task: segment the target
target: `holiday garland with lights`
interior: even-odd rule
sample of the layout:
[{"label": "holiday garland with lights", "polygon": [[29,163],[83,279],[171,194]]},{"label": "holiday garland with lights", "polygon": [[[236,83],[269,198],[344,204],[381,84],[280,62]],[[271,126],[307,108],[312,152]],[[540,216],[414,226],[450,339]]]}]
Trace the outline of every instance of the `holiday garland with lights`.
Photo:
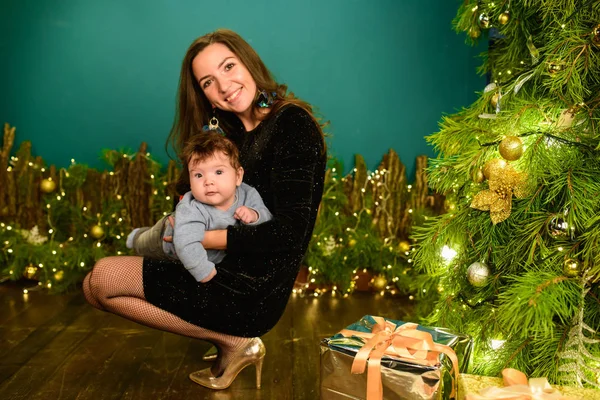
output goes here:
[{"label": "holiday garland with lights", "polygon": [[417,170],[415,182],[408,185],[404,166],[394,151],[390,150],[376,171],[368,172],[362,157],[357,155],[352,173],[340,177],[341,166],[334,160],[327,171],[323,199],[305,261],[310,273],[305,288],[312,290],[315,296],[329,291],[333,294],[347,295],[357,289],[362,291],[370,289],[382,294],[410,294],[416,289],[416,283],[424,276],[417,276],[412,267],[412,245],[408,239],[413,225],[441,212],[443,205],[443,196],[429,193],[424,169],[427,163],[427,156],[417,156]]},{"label": "holiday garland with lights", "polygon": [[15,129],[6,124],[4,128],[4,139],[0,157],[0,184],[3,189],[0,195],[0,273],[4,279],[18,280],[23,277],[39,282],[31,289],[46,288],[59,292],[73,287],[80,282],[97,260],[105,256],[127,254],[131,253],[125,246],[125,238],[133,226],[149,225],[171,207],[174,190],[173,179],[177,172],[173,162],[165,172],[146,152],[146,145],[142,144],[138,152],[104,151],[103,158],[114,170],[101,172],[71,160],[70,167],[57,170],[54,166],[46,167],[42,159],[31,155],[31,142],[24,141],[14,156],[9,155],[14,141]]},{"label": "holiday garland with lights", "polygon": [[427,169],[432,189],[447,195],[451,211],[427,221],[412,233],[416,242],[415,267],[433,278],[423,285],[419,303],[430,311],[425,323],[449,328],[472,335],[476,341],[472,373],[494,376],[507,367],[519,369],[531,377],[545,376],[553,383],[600,388],[600,132],[600,2],[587,0],[508,0],[502,1],[464,0],[453,23],[457,31],[466,32],[468,43],[487,37],[490,41],[480,72],[489,75],[490,82],[475,103],[456,114],[442,118],[439,131],[427,138],[438,154]]},{"label": "holiday garland with lights", "polygon": [[[147,152],[144,143],[137,152],[106,150],[102,155],[112,170],[101,172],[73,161],[68,168],[46,167],[42,159],[31,155],[31,142],[24,141],[14,156],[10,157],[16,130],[6,124],[0,158],[0,182],[5,189],[0,194],[0,275],[7,279],[17,280],[24,277],[36,281],[36,285],[26,290],[45,288],[59,292],[75,287],[100,257],[133,253],[125,247],[125,238],[133,227],[148,226],[172,209],[178,171],[174,162],[170,162],[166,172]],[[304,262],[308,271],[305,282],[294,290],[298,293],[318,296],[326,292],[345,295],[357,290],[375,290],[379,293],[410,293],[417,281],[411,266],[409,235],[412,222],[439,213],[443,199],[439,196],[429,194],[424,169],[427,163],[426,156],[418,156],[416,179],[413,185],[407,184],[405,169],[395,152],[389,151],[376,172],[368,172],[361,156],[356,156],[356,168],[344,178],[337,176],[342,167],[333,159],[327,173],[323,202],[319,212],[312,241]]]}]

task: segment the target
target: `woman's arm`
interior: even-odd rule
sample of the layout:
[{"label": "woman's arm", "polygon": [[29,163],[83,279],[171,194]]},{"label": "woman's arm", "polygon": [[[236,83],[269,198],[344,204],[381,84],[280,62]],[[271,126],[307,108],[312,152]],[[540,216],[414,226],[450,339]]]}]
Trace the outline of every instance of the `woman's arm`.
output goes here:
[{"label": "woman's arm", "polygon": [[[227,244],[227,230],[221,229],[223,230],[213,230],[204,232],[204,236],[201,242],[200,242],[205,249],[226,250]],[[166,236],[162,239],[167,242],[173,242],[173,236]],[[174,228],[174,219],[168,216],[170,225]]]},{"label": "woman's arm", "polygon": [[203,240],[201,242],[205,249],[226,250],[227,248],[227,230],[217,230],[205,231]]}]

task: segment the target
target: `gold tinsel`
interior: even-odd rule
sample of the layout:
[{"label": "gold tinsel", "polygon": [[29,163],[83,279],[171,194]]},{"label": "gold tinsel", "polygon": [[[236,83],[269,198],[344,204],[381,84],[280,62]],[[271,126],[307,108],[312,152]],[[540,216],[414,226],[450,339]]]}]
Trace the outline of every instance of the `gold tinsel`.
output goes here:
[{"label": "gold tinsel", "polygon": [[470,207],[484,211],[490,211],[490,217],[494,225],[507,219],[511,213],[513,193],[518,198],[522,198],[526,197],[527,187],[526,183],[527,175],[516,171],[509,164],[500,170],[492,170],[489,180],[489,189],[480,191],[474,197]]}]

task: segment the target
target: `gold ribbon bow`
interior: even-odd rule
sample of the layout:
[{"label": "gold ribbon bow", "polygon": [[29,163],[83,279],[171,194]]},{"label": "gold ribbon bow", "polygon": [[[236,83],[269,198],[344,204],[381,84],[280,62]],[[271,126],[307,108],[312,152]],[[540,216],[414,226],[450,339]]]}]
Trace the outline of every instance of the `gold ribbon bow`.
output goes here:
[{"label": "gold ribbon bow", "polygon": [[484,211],[490,211],[490,217],[494,225],[507,219],[511,215],[512,201],[512,195],[520,199],[527,196],[527,174],[515,171],[509,164],[503,168],[494,170],[490,173],[489,184],[489,189],[480,191],[474,197],[470,207]]},{"label": "gold ribbon bow", "polygon": [[[421,365],[437,365],[439,361],[439,353],[445,353],[452,362],[454,375],[456,384],[458,375],[458,359],[453,349],[448,346],[435,343],[430,333],[416,330],[418,325],[413,323],[406,323],[397,327],[395,324],[380,317],[373,317],[376,323],[373,327],[372,333],[362,332],[344,329],[339,333],[346,337],[355,336],[367,339],[364,345],[357,353],[354,359],[351,370],[352,374],[362,374],[368,362],[367,381],[367,400],[383,400],[383,392],[381,374],[381,358],[384,354],[404,359]],[[454,395],[456,385],[453,385],[451,397]]]},{"label": "gold ribbon bow", "polygon": [[505,387],[501,388],[497,387],[491,387],[480,390],[479,394],[466,394],[466,400],[556,400],[567,399],[557,390],[551,387],[546,378],[533,378],[528,380],[525,374],[515,369],[507,368],[502,371],[503,379]]}]

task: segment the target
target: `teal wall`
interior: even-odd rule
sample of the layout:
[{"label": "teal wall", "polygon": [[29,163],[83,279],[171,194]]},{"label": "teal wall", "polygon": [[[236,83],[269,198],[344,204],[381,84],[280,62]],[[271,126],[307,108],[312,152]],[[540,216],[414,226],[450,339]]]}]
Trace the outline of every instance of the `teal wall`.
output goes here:
[{"label": "teal wall", "polygon": [[236,30],[253,45],[280,82],[287,83],[291,90],[317,107],[330,123],[330,152],[343,161],[347,170],[352,167],[354,154],[362,154],[373,170],[390,147],[396,150],[413,175],[415,157],[420,154],[434,155],[423,137],[436,131],[438,122],[444,113],[451,113],[473,102],[485,81],[475,73],[480,50],[464,45],[464,36],[452,32],[451,22],[461,1],[435,0],[219,0],[0,0],[0,122],[8,122],[17,127],[17,142],[32,140],[34,154],[42,156],[48,164],[67,166],[72,158],[95,167],[105,168],[99,157],[101,149],[137,149],[142,141],[147,142],[154,157],[163,163],[168,161],[163,145],[173,119],[180,63],[188,46],[196,37],[220,27]]}]

